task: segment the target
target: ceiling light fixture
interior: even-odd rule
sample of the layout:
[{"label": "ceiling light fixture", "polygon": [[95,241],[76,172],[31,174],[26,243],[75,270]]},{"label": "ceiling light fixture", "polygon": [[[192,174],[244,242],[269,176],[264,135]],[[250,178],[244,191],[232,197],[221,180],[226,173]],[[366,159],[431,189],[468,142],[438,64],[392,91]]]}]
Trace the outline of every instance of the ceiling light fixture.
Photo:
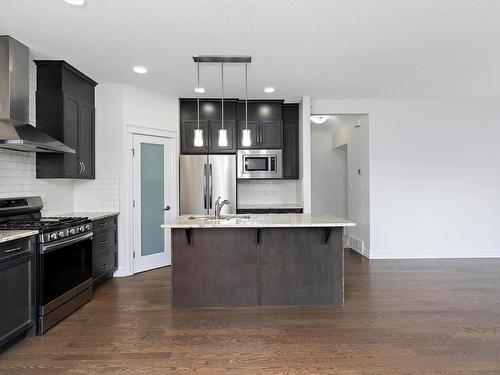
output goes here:
[{"label": "ceiling light fixture", "polygon": [[248,130],[248,80],[247,67],[247,63],[245,63],[245,129],[242,130],[242,146],[245,147],[250,147],[251,145],[251,132],[249,128]]},{"label": "ceiling light fixture", "polygon": [[218,146],[221,147],[227,147],[228,143],[227,135],[227,131],[224,127],[224,62],[222,59],[221,64],[221,129],[219,129],[218,134]]},{"label": "ceiling light fixture", "polygon": [[63,0],[67,3],[71,5],[78,6],[83,6],[85,4],[85,0]]},{"label": "ceiling light fixture", "polygon": [[267,93],[272,93],[276,90],[275,89],[274,87],[266,87],[265,89],[264,87],[264,92]]},{"label": "ceiling light fixture", "polygon": [[[200,127],[200,111],[199,94],[200,92],[195,90],[197,93],[197,129],[194,130],[194,139],[193,143],[195,147],[203,147],[204,143],[203,136],[203,131]],[[200,88],[200,76],[199,61],[197,64],[197,88]]]},{"label": "ceiling light fixture", "polygon": [[143,66],[134,66],[133,69],[133,71],[139,74],[144,74],[148,72],[147,68]]},{"label": "ceiling light fixture", "polygon": [[322,124],[326,122],[330,117],[331,116],[323,115],[315,115],[310,117],[311,121],[315,123],[316,124]]},{"label": "ceiling light fixture", "polygon": [[205,93],[205,89],[202,87],[198,87],[194,88],[194,90],[195,92],[200,94]]}]

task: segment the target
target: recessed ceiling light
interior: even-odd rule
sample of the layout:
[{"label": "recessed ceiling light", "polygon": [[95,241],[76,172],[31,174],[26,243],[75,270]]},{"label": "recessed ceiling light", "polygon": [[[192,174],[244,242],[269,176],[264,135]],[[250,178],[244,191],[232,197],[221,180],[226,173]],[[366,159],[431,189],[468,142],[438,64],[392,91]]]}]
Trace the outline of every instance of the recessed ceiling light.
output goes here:
[{"label": "recessed ceiling light", "polygon": [[193,90],[197,93],[201,93],[199,94],[205,93],[205,89],[202,87],[197,87]]},{"label": "recessed ceiling light", "polygon": [[328,120],[330,116],[320,115],[314,115],[316,116],[311,116],[311,121],[312,121],[316,124],[322,124]]},{"label": "recessed ceiling light", "polygon": [[143,66],[134,66],[133,68],[134,72],[138,73],[139,74],[144,74],[148,72],[147,68],[146,68]]},{"label": "recessed ceiling light", "polygon": [[71,5],[78,6],[83,6],[85,4],[85,0],[63,0],[67,3]]},{"label": "recessed ceiling light", "polygon": [[264,92],[267,93],[272,93],[276,90],[275,89],[274,87],[266,87],[265,89],[264,87]]}]

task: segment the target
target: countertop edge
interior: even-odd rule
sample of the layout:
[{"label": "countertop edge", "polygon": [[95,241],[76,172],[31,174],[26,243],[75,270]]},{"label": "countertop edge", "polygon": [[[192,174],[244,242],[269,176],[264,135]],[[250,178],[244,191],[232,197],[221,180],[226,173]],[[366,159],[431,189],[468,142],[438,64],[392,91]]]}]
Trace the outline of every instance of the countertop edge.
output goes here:
[{"label": "countertop edge", "polygon": [[0,243],[10,242],[11,241],[36,235],[40,232],[37,230],[3,230],[1,231],[0,232]]},{"label": "countertop edge", "polygon": [[162,224],[161,227],[165,229],[167,228],[174,229],[184,229],[197,228],[201,229],[208,228],[271,228],[275,227],[284,228],[319,228],[332,227],[330,228],[339,227],[352,227],[357,226],[353,223],[325,223],[303,224],[266,224],[262,223],[260,224]]}]

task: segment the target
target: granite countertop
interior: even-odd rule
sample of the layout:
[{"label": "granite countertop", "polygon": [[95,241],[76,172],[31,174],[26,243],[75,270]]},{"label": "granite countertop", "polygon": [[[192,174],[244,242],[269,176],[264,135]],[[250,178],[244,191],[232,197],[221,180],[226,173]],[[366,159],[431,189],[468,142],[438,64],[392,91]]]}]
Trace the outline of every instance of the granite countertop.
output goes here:
[{"label": "granite countertop", "polygon": [[[349,221],[330,214],[251,214],[249,215],[230,215],[231,219],[219,220],[211,219],[207,220],[207,216],[201,215],[183,215],[175,218],[162,225],[163,228],[253,228],[276,227],[342,227],[355,226],[355,223]],[[194,219],[189,217],[195,217]]]},{"label": "granite countertop", "polygon": [[87,217],[91,220],[94,221],[114,216],[119,215],[119,212],[115,211],[110,211],[108,212],[72,212],[59,215],[55,215],[55,216],[64,217]]},{"label": "granite countertop", "polygon": [[238,204],[237,207],[239,209],[303,209],[303,205],[299,204]]},{"label": "granite countertop", "polygon": [[0,243],[2,243],[22,238],[27,237],[40,233],[36,230],[0,230]]}]

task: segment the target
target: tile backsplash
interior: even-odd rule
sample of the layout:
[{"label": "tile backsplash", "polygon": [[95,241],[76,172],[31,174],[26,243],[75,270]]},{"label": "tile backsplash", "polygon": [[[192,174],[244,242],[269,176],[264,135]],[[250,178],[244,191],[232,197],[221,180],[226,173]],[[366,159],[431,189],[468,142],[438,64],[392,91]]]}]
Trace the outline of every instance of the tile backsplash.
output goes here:
[{"label": "tile backsplash", "polygon": [[239,180],[237,185],[238,191],[238,204],[293,204],[302,205],[302,187],[301,180],[255,180],[243,181]]}]

